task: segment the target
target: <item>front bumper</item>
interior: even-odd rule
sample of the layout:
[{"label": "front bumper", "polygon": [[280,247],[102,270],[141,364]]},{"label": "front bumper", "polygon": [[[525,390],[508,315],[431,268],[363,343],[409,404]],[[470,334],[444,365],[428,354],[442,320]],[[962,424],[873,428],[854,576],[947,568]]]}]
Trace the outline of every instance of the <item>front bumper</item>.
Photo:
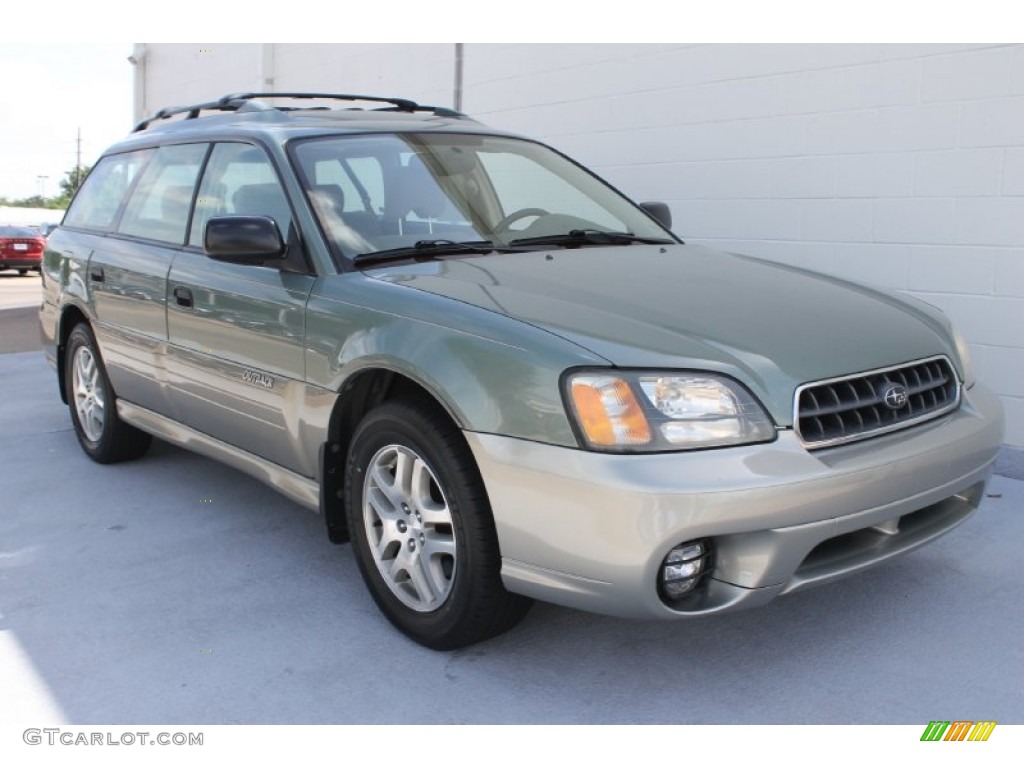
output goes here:
[{"label": "front bumper", "polygon": [[[612,455],[547,445],[482,433],[465,433],[488,490],[502,553],[502,579],[510,591],[584,610],[629,617],[678,618],[761,604],[781,594],[851,574],[931,541],[964,521],[976,510],[1002,440],[1002,413],[998,398],[979,384],[965,392],[960,409],[929,423],[862,442],[808,453],[791,430],[782,431],[774,443],[725,449],[648,455]],[[695,594],[671,608],[661,601],[657,589],[658,570],[669,549],[683,542],[708,537],[714,541],[714,565],[711,576]]]}]

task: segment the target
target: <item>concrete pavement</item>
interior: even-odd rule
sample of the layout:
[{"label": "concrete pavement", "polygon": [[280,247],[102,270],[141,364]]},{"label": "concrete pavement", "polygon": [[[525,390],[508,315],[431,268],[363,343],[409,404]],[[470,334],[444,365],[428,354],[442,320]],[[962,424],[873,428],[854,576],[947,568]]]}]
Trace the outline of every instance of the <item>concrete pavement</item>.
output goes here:
[{"label": "concrete pavement", "polygon": [[16,271],[7,271],[0,271],[0,309],[15,307],[33,306],[38,307],[41,301],[41,278],[37,273],[33,272],[21,277]]},{"label": "concrete pavement", "polygon": [[0,354],[29,351],[40,349],[40,335],[38,317],[38,310],[41,300],[41,285],[40,278],[35,272],[22,277],[15,272],[5,271],[0,273]]},{"label": "concrete pavement", "polygon": [[856,578],[783,598],[763,609],[683,623],[642,623],[619,620],[538,604],[518,628],[493,641],[454,653],[433,653],[406,640],[380,616],[362,584],[349,547],[329,544],[320,519],[255,481],[214,462],[158,442],[146,458],[108,468],[91,463],[78,447],[53,377],[39,352],[0,356],[0,472],[4,478],[0,512],[0,723],[125,723],[882,723],[923,724],[935,719],[994,719],[1001,723],[1024,723],[1024,663],[1020,542],[1024,540],[1024,482],[996,476],[979,515],[931,546]]}]

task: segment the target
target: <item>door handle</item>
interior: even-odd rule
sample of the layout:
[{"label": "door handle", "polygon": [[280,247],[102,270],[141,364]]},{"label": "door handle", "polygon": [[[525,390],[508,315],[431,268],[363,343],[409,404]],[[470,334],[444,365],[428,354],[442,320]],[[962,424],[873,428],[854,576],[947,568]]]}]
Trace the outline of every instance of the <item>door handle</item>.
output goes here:
[{"label": "door handle", "polygon": [[94,266],[90,268],[90,277],[92,282],[96,282],[101,283],[105,281],[105,275],[102,266]]},{"label": "door handle", "polygon": [[180,286],[175,288],[173,292],[177,305],[180,306],[190,308],[193,306],[193,296],[191,290],[182,286]]}]

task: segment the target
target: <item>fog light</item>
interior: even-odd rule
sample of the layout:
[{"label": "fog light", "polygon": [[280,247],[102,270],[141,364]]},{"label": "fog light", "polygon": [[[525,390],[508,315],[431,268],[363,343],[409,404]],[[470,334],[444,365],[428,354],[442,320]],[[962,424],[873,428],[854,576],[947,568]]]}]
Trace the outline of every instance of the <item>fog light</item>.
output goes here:
[{"label": "fog light", "polygon": [[687,542],[672,549],[663,562],[660,570],[659,585],[662,596],[667,600],[677,600],[693,592],[709,569],[711,552],[709,542],[704,540]]}]

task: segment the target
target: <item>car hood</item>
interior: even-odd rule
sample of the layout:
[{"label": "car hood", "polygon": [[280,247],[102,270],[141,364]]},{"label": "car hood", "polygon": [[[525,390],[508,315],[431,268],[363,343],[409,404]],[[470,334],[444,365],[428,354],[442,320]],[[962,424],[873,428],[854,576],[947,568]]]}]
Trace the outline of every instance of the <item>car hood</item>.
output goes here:
[{"label": "car hood", "polygon": [[713,370],[733,376],[750,386],[780,424],[791,424],[792,396],[798,384],[944,354],[955,360],[953,341],[941,316],[927,308],[879,290],[776,263],[690,245],[665,246],[608,246],[445,259],[371,269],[367,275],[475,305],[535,325],[584,347],[619,367]]}]

